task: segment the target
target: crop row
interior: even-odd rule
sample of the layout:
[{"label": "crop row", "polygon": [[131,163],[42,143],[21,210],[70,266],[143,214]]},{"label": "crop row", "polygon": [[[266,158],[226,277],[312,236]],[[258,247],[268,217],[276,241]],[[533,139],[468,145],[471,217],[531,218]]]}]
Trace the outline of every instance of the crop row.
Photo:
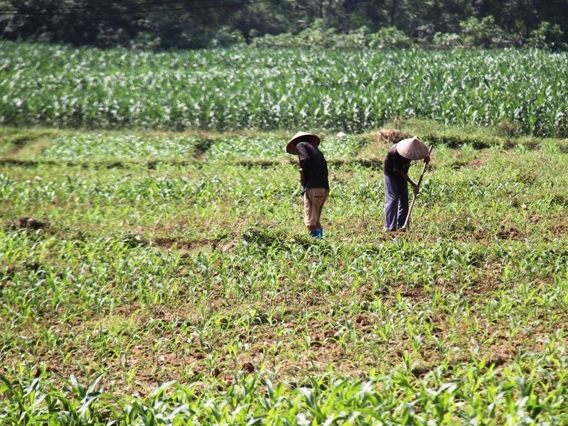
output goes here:
[{"label": "crop row", "polygon": [[62,47],[3,43],[0,64],[0,123],[20,126],[35,125],[90,128],[125,128],[210,129],[222,131],[247,128],[270,129],[320,129],[358,133],[379,127],[387,121],[399,118],[426,118],[453,125],[493,125],[509,122],[519,131],[535,136],[568,136],[568,55],[532,50],[422,52],[416,50],[336,52],[325,51],[232,49],[191,52],[152,53],[117,50],[103,51]]},{"label": "crop row", "polygon": [[45,375],[12,383],[0,375],[0,392],[7,397],[0,401],[0,417],[9,425],[23,424],[92,425],[150,425],[195,424],[239,425],[260,424],[282,425],[339,424],[362,425],[437,424],[562,424],[566,421],[565,410],[568,359],[562,353],[549,349],[540,356],[521,357],[503,371],[502,378],[495,375],[495,366],[483,361],[462,367],[443,366],[430,372],[421,380],[414,377],[409,370],[397,369],[383,376],[373,375],[362,380],[331,376],[306,380],[305,384],[294,389],[258,376],[240,377],[230,384],[222,383],[216,384],[223,392],[202,384],[198,378],[183,386],[172,382],[164,383],[145,399],[137,396],[117,401],[101,387],[98,378],[86,387],[73,376],[62,391],[45,382]]},{"label": "crop row", "polygon": [[[56,386],[59,376],[77,375],[83,381],[103,374],[108,391],[121,393],[141,390],[172,379],[182,383],[201,378],[206,385],[216,378],[231,384],[235,376],[256,371],[276,381],[303,382],[306,374],[317,376],[329,369],[358,377],[373,368],[385,375],[392,365],[407,365],[401,379],[414,381],[418,371],[443,366],[445,378],[472,395],[485,391],[485,386],[460,383],[463,359],[487,359],[495,363],[512,362],[517,350],[521,361],[527,353],[555,353],[553,359],[539,357],[534,371],[564,371],[551,366],[564,351],[568,276],[567,253],[563,241],[534,246],[506,238],[483,244],[443,241],[422,234],[412,241],[385,241],[375,245],[354,245],[339,242],[308,246],[296,237],[279,238],[277,233],[252,228],[243,232],[242,240],[229,250],[186,252],[181,242],[168,251],[133,234],[119,233],[97,238],[84,232],[43,228],[39,231],[15,230],[1,233],[2,300],[0,311],[5,327],[0,340],[5,374],[24,380],[26,364],[45,371],[44,377]],[[490,365],[487,379],[496,386],[509,386],[510,370],[493,375]],[[550,376],[546,386],[564,388],[565,377]],[[549,394],[549,404],[561,404],[562,394]],[[430,388],[432,377],[427,376],[419,385]],[[15,404],[8,413],[17,417]],[[29,408],[42,410],[40,402]],[[401,398],[397,391],[388,398]],[[476,368],[464,362],[463,369]],[[56,403],[56,413],[64,409]],[[453,365],[453,376],[446,370]]]},{"label": "crop row", "polygon": [[[223,135],[214,139],[205,139],[192,136],[136,136],[130,135],[124,136],[95,133],[82,133],[78,135],[57,137],[42,153],[39,159],[56,160],[80,160],[84,161],[93,160],[161,160],[190,159],[194,157],[198,157],[205,161],[224,160],[268,159],[284,159],[288,156],[285,151],[287,139],[268,136]],[[361,143],[360,139],[352,136],[335,136],[331,135],[324,140],[320,146],[328,158],[348,157],[354,155],[360,147]]]},{"label": "crop row", "polygon": [[[18,171],[17,178],[9,165],[0,170],[0,197],[3,201],[6,217],[12,220],[33,214],[48,219],[55,215],[57,224],[71,226],[78,221],[98,227],[115,226],[113,221],[119,221],[125,229],[135,229],[137,224],[166,223],[173,221],[181,226],[152,226],[155,230],[179,236],[188,232],[205,233],[212,238],[238,216],[242,225],[258,224],[281,227],[285,223],[299,224],[299,188],[296,163],[275,163],[269,169],[214,163],[161,164],[156,170],[141,164],[122,169],[105,170],[45,165]],[[562,190],[565,180],[562,162],[556,160],[565,156],[553,146],[544,147],[542,151],[533,152],[520,150],[514,158],[492,149],[479,159],[475,150],[464,148],[457,159],[448,147],[437,146],[435,150],[436,162],[424,181],[421,202],[429,216],[425,224],[433,226],[436,234],[453,239],[470,237],[473,230],[477,239],[484,240],[502,231],[540,240],[543,236],[530,230],[546,224],[541,218],[558,216],[568,203]],[[355,233],[353,226],[376,226],[381,222],[383,194],[382,173],[380,169],[339,163],[330,165],[332,193],[326,211],[334,230],[344,239]],[[90,160],[105,158],[106,153],[76,145],[90,154]],[[141,157],[155,148],[134,149],[125,151],[133,158]],[[57,151],[61,145],[54,143],[56,155],[48,149],[44,155],[48,158],[66,158],[64,151]],[[462,169],[469,161],[477,161],[484,166],[477,169]],[[465,203],[461,200],[473,197],[484,202]],[[212,226],[196,230],[209,220]],[[500,215],[498,221],[484,210]],[[187,220],[195,226],[182,226]],[[507,179],[498,178],[506,171]],[[279,155],[286,156],[280,146]],[[123,148],[117,143],[117,153]],[[58,214],[69,209],[72,213]]]}]

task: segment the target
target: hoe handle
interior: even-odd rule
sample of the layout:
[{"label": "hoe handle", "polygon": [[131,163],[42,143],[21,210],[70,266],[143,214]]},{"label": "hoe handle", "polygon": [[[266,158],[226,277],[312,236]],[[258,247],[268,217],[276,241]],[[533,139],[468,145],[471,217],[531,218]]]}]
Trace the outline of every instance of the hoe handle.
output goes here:
[{"label": "hoe handle", "polygon": [[[412,202],[409,208],[408,214],[402,229],[406,229],[408,226],[413,208],[416,200],[419,194],[414,194]],[[424,165],[418,181],[417,186],[420,187],[421,181],[429,163],[425,163]],[[429,157],[432,151],[433,147],[433,146],[430,146],[428,153]]]}]

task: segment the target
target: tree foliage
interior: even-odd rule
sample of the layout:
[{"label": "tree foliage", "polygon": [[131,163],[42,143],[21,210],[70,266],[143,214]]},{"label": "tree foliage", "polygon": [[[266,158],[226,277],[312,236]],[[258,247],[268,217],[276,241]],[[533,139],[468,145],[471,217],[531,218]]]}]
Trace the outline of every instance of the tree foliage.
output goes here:
[{"label": "tree foliage", "polygon": [[568,41],[568,8],[564,0],[265,0],[96,0],[0,0],[0,37],[9,40],[22,40],[64,43],[77,46],[87,45],[101,47],[123,46],[140,49],[203,48],[247,43],[266,46],[297,45],[310,44],[314,47],[351,48],[364,47],[404,47],[411,45],[439,48],[460,46],[467,47],[537,46],[543,48],[566,49]]}]

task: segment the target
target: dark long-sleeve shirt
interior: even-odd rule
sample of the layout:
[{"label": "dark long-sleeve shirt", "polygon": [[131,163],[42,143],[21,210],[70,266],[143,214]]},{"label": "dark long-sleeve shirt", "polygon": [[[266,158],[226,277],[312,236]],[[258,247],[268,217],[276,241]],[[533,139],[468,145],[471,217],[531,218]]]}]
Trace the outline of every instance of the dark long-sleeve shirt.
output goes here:
[{"label": "dark long-sleeve shirt", "polygon": [[299,154],[299,160],[304,176],[304,182],[303,186],[304,191],[313,188],[324,188],[329,190],[328,172],[327,163],[322,152],[306,141],[295,144]]},{"label": "dark long-sleeve shirt", "polygon": [[396,145],[391,147],[385,159],[384,164],[384,174],[397,179],[404,180],[404,178],[398,172],[399,169],[407,173],[409,169],[411,164],[411,160],[407,159],[402,156],[397,152]]}]

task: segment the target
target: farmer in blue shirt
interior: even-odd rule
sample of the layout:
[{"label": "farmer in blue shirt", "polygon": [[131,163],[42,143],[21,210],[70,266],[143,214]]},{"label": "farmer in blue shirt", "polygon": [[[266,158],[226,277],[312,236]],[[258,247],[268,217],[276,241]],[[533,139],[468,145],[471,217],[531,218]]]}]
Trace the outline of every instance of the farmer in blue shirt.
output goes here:
[{"label": "farmer in blue shirt", "polygon": [[300,181],[303,188],[302,193],[304,197],[304,222],[311,236],[322,239],[323,235],[323,229],[321,223],[321,216],[323,207],[329,195],[329,187],[327,163],[321,151],[317,148],[320,142],[319,136],[310,133],[302,132],[298,132],[288,143],[286,147],[286,151],[291,154],[297,154],[299,157],[300,167]]},{"label": "farmer in blue shirt", "polygon": [[394,231],[402,228],[407,217],[409,208],[408,195],[408,184],[412,185],[414,194],[419,194],[419,187],[408,175],[409,168],[411,164],[411,161],[424,159],[425,163],[430,162],[429,152],[428,148],[417,136],[402,140],[393,146],[389,151],[385,159],[384,164],[385,202],[384,208],[385,218],[385,230],[390,231]]}]

